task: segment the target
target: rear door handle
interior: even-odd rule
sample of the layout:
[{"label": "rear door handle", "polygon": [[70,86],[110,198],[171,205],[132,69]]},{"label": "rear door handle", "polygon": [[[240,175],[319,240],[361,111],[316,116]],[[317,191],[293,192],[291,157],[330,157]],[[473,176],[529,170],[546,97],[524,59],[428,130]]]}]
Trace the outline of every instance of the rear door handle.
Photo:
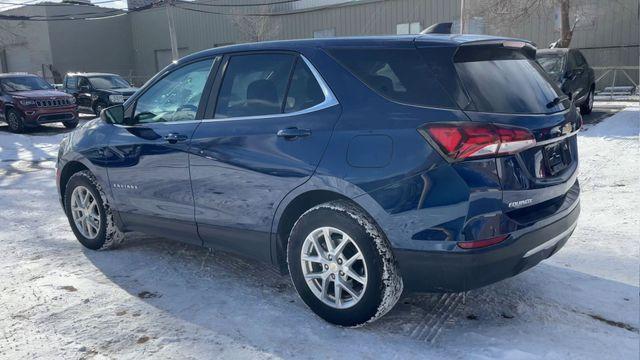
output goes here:
[{"label": "rear door handle", "polygon": [[301,137],[306,137],[311,135],[311,130],[307,129],[300,129],[296,127],[292,127],[288,128],[282,129],[277,132],[277,136],[279,137],[283,137],[286,139],[293,139]]},{"label": "rear door handle", "polygon": [[189,138],[185,135],[176,133],[169,133],[163,137],[166,141],[172,144],[176,144],[175,143],[187,140]]}]

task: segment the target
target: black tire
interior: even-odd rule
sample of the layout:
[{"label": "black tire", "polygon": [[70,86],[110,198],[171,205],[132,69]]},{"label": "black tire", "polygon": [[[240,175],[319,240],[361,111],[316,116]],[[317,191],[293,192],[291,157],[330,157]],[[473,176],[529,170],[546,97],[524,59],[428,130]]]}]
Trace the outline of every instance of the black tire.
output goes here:
[{"label": "black tire", "polygon": [[100,116],[101,111],[107,107],[107,105],[101,102],[100,102],[95,105],[94,106],[94,112],[96,116]]},{"label": "black tire", "polygon": [[[72,175],[67,183],[64,196],[64,206],[66,214],[73,232],[80,243],[86,247],[93,250],[105,250],[118,247],[124,240],[124,234],[116,225],[113,214],[107,202],[102,188],[90,171],[85,170],[76,173]],[[84,236],[78,228],[72,217],[71,204],[71,197],[75,188],[80,186],[86,188],[91,194],[98,205],[100,222],[99,229],[95,238],[89,238]]]},{"label": "black tire", "polygon": [[17,111],[13,109],[9,109],[6,114],[6,120],[8,124],[10,131],[16,133],[21,133],[25,131],[25,127],[24,120],[23,116]]},{"label": "black tire", "polygon": [[64,128],[72,129],[76,128],[79,122],[76,118],[75,120],[65,121],[64,120],[63,125],[66,127]]},{"label": "black tire", "polygon": [[594,90],[595,89],[591,88],[588,95],[587,99],[580,105],[580,112],[582,115],[586,115],[591,113],[593,108]]},{"label": "black tire", "polygon": [[[287,257],[289,269],[293,284],[301,298],[310,309],[321,318],[331,323],[342,326],[359,326],[373,321],[387,313],[395,305],[402,293],[403,285],[396,261],[386,238],[378,228],[373,219],[352,203],[340,200],[319,205],[305,212],[294,225],[289,238]],[[328,305],[313,292],[305,279],[301,262],[303,245],[307,236],[316,230],[325,227],[329,227],[337,229],[349,236],[359,249],[366,264],[367,283],[358,291],[363,291],[359,300],[350,307],[342,309]],[[333,293],[335,302],[335,282]],[[352,280],[351,284],[357,284]]]}]

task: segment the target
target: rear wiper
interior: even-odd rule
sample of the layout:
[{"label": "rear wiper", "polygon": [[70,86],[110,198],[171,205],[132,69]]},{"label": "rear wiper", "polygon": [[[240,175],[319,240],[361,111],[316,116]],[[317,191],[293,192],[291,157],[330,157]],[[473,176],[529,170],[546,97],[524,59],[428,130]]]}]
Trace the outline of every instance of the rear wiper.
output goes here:
[{"label": "rear wiper", "polygon": [[548,108],[551,108],[561,102],[569,99],[569,97],[565,95],[563,96],[559,96],[555,98],[545,106]]}]

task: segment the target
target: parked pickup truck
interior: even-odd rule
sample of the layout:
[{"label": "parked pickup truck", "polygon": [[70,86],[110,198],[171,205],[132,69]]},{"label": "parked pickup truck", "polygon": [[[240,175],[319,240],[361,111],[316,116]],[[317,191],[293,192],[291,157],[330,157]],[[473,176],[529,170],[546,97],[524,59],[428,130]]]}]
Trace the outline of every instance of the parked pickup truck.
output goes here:
[{"label": "parked pickup truck", "polygon": [[22,132],[29,127],[36,127],[42,124],[61,122],[68,128],[75,128],[78,123],[77,105],[74,97],[54,89],[53,86],[40,77],[25,73],[0,74],[0,121],[6,122],[9,126],[9,130],[17,133]]},{"label": "parked pickup truck", "polygon": [[70,73],[65,76],[63,84],[63,91],[74,96],[81,112],[92,113],[99,115],[102,109],[110,106],[124,103],[127,99],[137,91],[137,88],[133,87],[124,79],[120,75],[107,73]]}]

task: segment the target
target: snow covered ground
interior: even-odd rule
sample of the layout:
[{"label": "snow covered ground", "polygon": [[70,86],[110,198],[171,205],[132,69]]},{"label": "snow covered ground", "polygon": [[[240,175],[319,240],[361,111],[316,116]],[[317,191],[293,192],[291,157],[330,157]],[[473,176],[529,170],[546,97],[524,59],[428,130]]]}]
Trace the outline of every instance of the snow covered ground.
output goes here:
[{"label": "snow covered ground", "polygon": [[534,268],[511,279],[466,294],[412,295],[402,298],[394,310],[378,322],[359,329],[345,329],[332,326],[315,317],[298,298],[288,280],[268,267],[208,250],[144,236],[130,236],[124,248],[108,252],[95,252],[83,249],[75,239],[59,206],[55,189],[53,160],[61,136],[56,129],[21,135],[9,134],[0,126],[0,334],[0,358],[253,358],[405,358],[602,359],[633,359],[639,357],[639,302],[640,210],[639,153],[640,109],[636,105],[585,129],[579,136],[583,211],[575,234],[559,253]]}]

